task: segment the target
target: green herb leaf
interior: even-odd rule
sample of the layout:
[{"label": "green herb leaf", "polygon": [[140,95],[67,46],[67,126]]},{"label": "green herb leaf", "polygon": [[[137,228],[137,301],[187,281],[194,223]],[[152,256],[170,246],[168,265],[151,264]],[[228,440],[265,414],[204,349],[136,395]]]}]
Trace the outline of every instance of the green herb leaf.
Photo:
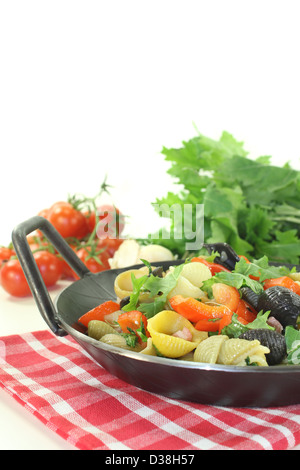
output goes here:
[{"label": "green herb leaf", "polygon": [[300,331],[295,329],[291,326],[287,326],[285,330],[285,337],[287,349],[287,360],[289,364],[299,365],[300,363]]},{"label": "green herb leaf", "polygon": [[[137,279],[132,272],[133,293],[131,294],[129,303],[123,307],[124,311],[138,310],[145,314],[146,318],[150,318],[163,309],[169,293],[176,285],[176,284],[184,265],[184,263],[171,269],[167,275],[163,278],[155,276],[151,273],[149,276],[145,275]],[[149,292],[149,301],[139,304],[139,297],[141,292]]]},{"label": "green herb leaf", "polygon": [[[163,203],[171,206],[175,204],[204,204],[204,219],[205,243],[227,242],[240,255],[253,259],[259,259],[265,254],[271,262],[300,264],[300,203],[299,199],[300,185],[300,171],[293,169],[287,164],[280,166],[272,165],[270,156],[263,156],[255,159],[249,158],[242,142],[238,142],[231,134],[224,132],[219,139],[214,140],[199,133],[196,137],[182,143],[180,148],[163,148],[162,153],[170,166],[168,172],[180,186],[180,191],[169,192],[166,196],[156,200],[157,206]],[[161,244],[180,256],[184,256],[186,251],[185,247],[188,240],[183,237],[177,240],[175,227],[171,224],[169,239],[162,239],[157,235],[156,243]]]},{"label": "green herb leaf", "polygon": [[266,323],[270,314],[270,310],[264,313],[262,311],[257,314],[256,319],[252,322],[245,325],[238,321],[238,317],[236,313],[233,313],[231,323],[222,329],[222,334],[226,335],[231,338],[237,338],[243,333],[250,329],[257,329],[261,328],[273,330],[275,329]]}]

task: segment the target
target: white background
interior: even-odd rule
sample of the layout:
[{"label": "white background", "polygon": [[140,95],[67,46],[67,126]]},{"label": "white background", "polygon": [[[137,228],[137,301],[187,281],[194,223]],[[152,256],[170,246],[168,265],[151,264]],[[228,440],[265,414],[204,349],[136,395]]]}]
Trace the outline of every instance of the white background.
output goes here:
[{"label": "white background", "polygon": [[[153,213],[151,203],[175,186],[165,172],[169,166],[160,153],[163,146],[174,147],[195,136],[194,123],[202,134],[218,139],[224,129],[243,142],[252,156],[271,155],[274,163],[280,165],[288,161],[299,170],[300,49],[299,0],[158,0],[99,0],[95,1],[59,0],[0,0],[0,202],[1,206],[0,245],[9,243],[12,228],[54,202],[76,192],[94,196],[106,174],[111,185],[113,201],[126,214],[139,223],[151,228]],[[48,430],[2,390],[0,396],[0,445],[1,449],[34,448],[68,448],[67,443]],[[47,327],[38,313],[32,299],[13,299],[1,291],[0,302],[1,334],[21,333]]]},{"label": "white background", "polygon": [[175,185],[165,172],[169,166],[160,153],[163,146],[174,147],[195,136],[194,123],[201,133],[217,139],[225,129],[243,142],[252,156],[272,155],[274,163],[279,164],[289,161],[298,169],[300,153],[299,132],[300,86],[299,59],[300,32],[297,0],[206,0],[151,0],[68,1],[64,0],[8,1],[0,0],[0,89],[1,223],[0,244],[8,244],[13,226],[43,209],[75,192],[95,195],[106,173],[112,186],[112,199],[126,214],[151,228],[152,203]]}]

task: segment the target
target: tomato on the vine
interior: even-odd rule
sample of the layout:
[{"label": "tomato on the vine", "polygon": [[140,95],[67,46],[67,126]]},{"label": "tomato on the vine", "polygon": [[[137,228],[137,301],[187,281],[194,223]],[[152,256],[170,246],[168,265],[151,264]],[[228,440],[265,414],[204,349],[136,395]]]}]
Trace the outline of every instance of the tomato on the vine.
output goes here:
[{"label": "tomato on the vine", "polygon": [[30,294],[30,289],[21,266],[19,260],[15,259],[11,259],[5,263],[1,268],[0,273],[0,279],[1,285],[5,291],[14,296],[18,297],[22,297],[26,296]]},{"label": "tomato on the vine", "polygon": [[[0,282],[3,289],[13,296],[22,297],[29,295],[31,292],[19,260],[15,258],[4,263],[0,271]],[[62,272],[62,266],[57,256],[47,251],[39,251],[33,254],[33,255],[46,286],[49,287],[55,284],[61,278]]]},{"label": "tomato on the vine", "polygon": [[97,246],[100,249],[104,249],[108,254],[110,258],[112,258],[114,254],[118,249],[122,243],[123,243],[124,239],[106,237],[108,238],[105,238],[99,239]]},{"label": "tomato on the vine", "polygon": [[0,267],[7,261],[15,254],[14,250],[11,249],[7,247],[0,247]]},{"label": "tomato on the vine", "polygon": [[79,249],[76,253],[81,260],[87,267],[91,272],[95,273],[110,269],[110,266],[108,261],[109,257],[108,253],[104,250],[96,250],[91,247],[87,246]]},{"label": "tomato on the vine", "polygon": [[62,274],[62,265],[60,261],[56,255],[47,251],[38,251],[33,255],[38,267],[46,286],[51,286],[57,283],[57,281],[61,278]]},{"label": "tomato on the vine", "polygon": [[73,207],[70,203],[64,202],[58,202],[53,205],[49,210],[48,216],[47,218],[50,222],[62,236],[62,237],[67,238],[71,237],[82,238],[88,234],[88,228],[86,219],[83,213]]}]

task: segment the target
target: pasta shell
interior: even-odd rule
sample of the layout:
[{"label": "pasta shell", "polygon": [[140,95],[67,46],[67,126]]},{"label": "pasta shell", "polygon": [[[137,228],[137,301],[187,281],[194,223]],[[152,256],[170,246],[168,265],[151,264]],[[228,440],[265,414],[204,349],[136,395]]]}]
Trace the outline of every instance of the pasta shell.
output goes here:
[{"label": "pasta shell", "polygon": [[210,337],[206,339],[198,345],[194,353],[194,362],[200,362],[212,364],[216,364],[218,360],[220,350],[223,343],[228,340],[228,336],[224,335],[215,335]]},{"label": "pasta shell", "polygon": [[[189,321],[176,312],[169,310],[164,310],[157,314],[148,321],[147,328],[151,336],[154,345],[163,356],[173,358],[177,358],[186,355],[197,347],[200,342],[207,338],[207,333],[205,332],[197,331]],[[191,337],[191,341],[173,335],[179,331],[183,331],[185,327],[189,332]]]},{"label": "pasta shell", "polygon": [[185,297],[201,298],[203,301],[207,300],[207,295],[200,289],[204,281],[211,278],[211,273],[208,267],[202,263],[198,262],[192,262],[184,265],[182,269],[181,273],[177,281],[176,285],[168,295],[169,299],[176,295],[181,295]]},{"label": "pasta shell", "polygon": [[147,342],[147,346],[141,352],[141,354],[155,356],[157,355],[155,347],[153,346],[153,342],[152,338],[148,338]]},{"label": "pasta shell", "polygon": [[147,260],[151,263],[165,261],[173,260],[174,258],[172,252],[168,249],[162,246],[153,244],[148,244],[150,245],[141,246],[138,256],[139,256],[139,259],[143,259]]},{"label": "pasta shell", "polygon": [[141,351],[141,347],[138,345],[135,347],[128,346],[128,345],[125,338],[119,334],[114,333],[113,335],[109,333],[100,338],[100,342],[124,349],[138,352]]},{"label": "pasta shell", "polygon": [[[149,271],[146,266],[139,269],[127,270],[119,274],[116,278],[114,284],[114,289],[116,294],[119,299],[122,299],[133,294],[132,273],[137,278],[147,275]],[[145,301],[149,296],[147,293],[140,295],[140,301]]]},{"label": "pasta shell", "polygon": [[181,270],[181,275],[188,280],[195,286],[201,288],[203,281],[210,279],[212,276],[210,269],[207,266],[200,262],[191,262],[184,265],[182,271]]},{"label": "pasta shell", "polygon": [[170,292],[167,297],[169,299],[176,295],[181,295],[184,297],[202,298],[203,300],[206,295],[200,288],[195,286],[187,279],[180,275],[177,281],[176,285]]},{"label": "pasta shell", "polygon": [[237,338],[232,338],[227,341],[223,342],[222,344],[217,362],[220,364],[231,365],[246,365],[245,359],[249,357],[249,362],[258,362],[253,360],[254,355],[256,358],[260,357],[260,365],[268,365],[265,359],[265,355],[271,351],[269,349],[261,345],[258,340],[253,340],[251,341],[243,339]]},{"label": "pasta shell", "polygon": [[106,334],[110,333],[115,334],[116,332],[113,327],[108,324],[105,322],[97,320],[91,320],[88,324],[88,336],[98,340]]}]

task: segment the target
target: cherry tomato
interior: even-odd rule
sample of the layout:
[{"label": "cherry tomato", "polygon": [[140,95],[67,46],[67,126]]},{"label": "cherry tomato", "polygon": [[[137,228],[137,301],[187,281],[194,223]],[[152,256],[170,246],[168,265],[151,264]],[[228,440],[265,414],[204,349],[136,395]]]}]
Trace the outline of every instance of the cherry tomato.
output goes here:
[{"label": "cherry tomato", "polygon": [[114,254],[123,242],[125,240],[118,238],[112,238],[108,237],[106,238],[100,239],[97,245],[98,248],[100,249],[104,249],[108,254],[110,258],[113,257]]},{"label": "cherry tomato", "polygon": [[95,227],[96,218],[95,213],[96,212],[92,212],[84,211],[83,213],[86,219],[87,229],[88,227],[88,233],[92,233]]},{"label": "cherry tomato", "polygon": [[[95,273],[110,269],[110,266],[108,261],[109,257],[108,253],[104,251],[99,250],[94,253],[91,247],[83,247],[76,252],[78,256],[91,272]],[[79,277],[75,274],[76,278]],[[98,252],[101,251],[101,253]]]},{"label": "cherry tomato", "polygon": [[11,249],[6,247],[0,247],[0,267],[7,261],[15,254],[14,250]]},{"label": "cherry tomato", "polygon": [[2,267],[0,273],[0,277],[1,285],[5,291],[14,296],[18,297],[22,297],[26,296],[30,294],[30,289],[26,279],[19,261],[17,259],[13,259],[6,262]]},{"label": "cherry tomato", "polygon": [[[17,297],[23,297],[29,295],[31,292],[20,263],[18,259],[11,259],[5,263],[1,268],[0,275],[0,281],[3,288],[6,291],[10,294]],[[33,255],[43,279],[47,287],[55,284],[60,279],[62,272],[62,267],[59,259],[53,254],[47,251],[39,251]]]},{"label": "cherry tomato", "polygon": [[56,255],[47,251],[38,251],[33,255],[38,267],[46,286],[51,286],[55,284],[61,278],[62,274],[62,265],[60,261]]},{"label": "cherry tomato", "polygon": [[65,238],[71,237],[82,238],[88,233],[88,229],[86,219],[83,213],[77,210],[70,204],[66,202],[60,202],[54,204],[49,210],[48,219],[61,235]]},{"label": "cherry tomato", "polygon": [[119,209],[111,205],[103,205],[99,206],[97,211],[99,216],[99,221],[97,229],[97,234],[98,238],[104,238],[108,237],[115,238],[119,237],[123,230],[125,226],[125,220],[124,216]]}]

